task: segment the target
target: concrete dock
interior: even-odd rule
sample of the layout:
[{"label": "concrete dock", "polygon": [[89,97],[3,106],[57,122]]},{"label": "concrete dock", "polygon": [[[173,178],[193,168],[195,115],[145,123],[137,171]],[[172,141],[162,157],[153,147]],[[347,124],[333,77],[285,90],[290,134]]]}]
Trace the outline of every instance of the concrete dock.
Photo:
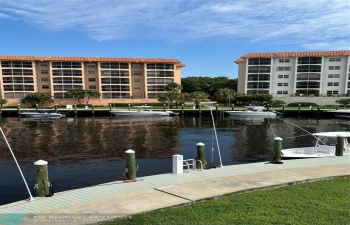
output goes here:
[{"label": "concrete dock", "polygon": [[0,206],[0,223],[6,224],[6,220],[21,222],[15,224],[62,224],[66,222],[70,224],[90,224],[108,220],[180,205],[193,204],[200,201],[236,193],[282,186],[317,180],[350,175],[350,156],[333,157],[310,159],[284,160],[282,165],[264,162],[225,166],[219,168],[203,170],[191,170],[182,174],[162,174],[137,178],[135,182],[116,181],[84,188],[55,193],[52,197],[37,198],[33,201],[25,200]]}]

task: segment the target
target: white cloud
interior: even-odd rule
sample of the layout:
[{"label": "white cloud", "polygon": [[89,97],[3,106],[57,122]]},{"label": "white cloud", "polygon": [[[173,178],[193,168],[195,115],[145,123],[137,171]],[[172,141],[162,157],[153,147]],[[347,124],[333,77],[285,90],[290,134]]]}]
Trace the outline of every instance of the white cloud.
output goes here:
[{"label": "white cloud", "polygon": [[56,31],[67,30],[74,30],[85,33],[98,41],[139,37],[163,39],[170,41],[175,41],[189,42],[212,37],[233,39],[244,38],[249,42],[292,43],[311,48],[323,47],[330,43],[349,49],[350,3],[346,0],[256,0],[252,1],[240,0],[147,0],[143,1],[135,0],[51,0],[18,0],[14,1],[8,0],[0,0],[0,16],[2,20],[7,19],[22,20],[43,29]]}]

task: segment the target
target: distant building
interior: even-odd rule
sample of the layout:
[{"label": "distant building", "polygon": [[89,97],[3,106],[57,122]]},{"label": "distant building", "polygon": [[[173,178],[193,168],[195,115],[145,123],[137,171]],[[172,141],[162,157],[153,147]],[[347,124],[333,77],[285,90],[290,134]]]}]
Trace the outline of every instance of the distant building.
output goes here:
[{"label": "distant building", "polygon": [[125,103],[156,102],[159,94],[164,93],[166,84],[174,82],[181,84],[181,70],[185,65],[176,59],[154,58],[113,58],[91,57],[54,57],[20,56],[0,56],[0,97],[8,100],[9,104],[18,103],[20,99],[24,97],[29,93],[37,92],[46,93],[53,97],[56,104],[68,104],[76,101],[65,93],[71,89],[80,89],[95,90],[102,95],[98,98],[94,98],[90,100],[90,104],[101,105],[107,105],[110,103]]},{"label": "distant building", "polygon": [[341,97],[350,96],[350,50],[342,51],[330,51],[308,52],[282,52],[260,53],[251,53],[245,54],[235,61],[238,65],[238,93],[245,94],[268,93],[275,97],[318,96],[332,96]]}]

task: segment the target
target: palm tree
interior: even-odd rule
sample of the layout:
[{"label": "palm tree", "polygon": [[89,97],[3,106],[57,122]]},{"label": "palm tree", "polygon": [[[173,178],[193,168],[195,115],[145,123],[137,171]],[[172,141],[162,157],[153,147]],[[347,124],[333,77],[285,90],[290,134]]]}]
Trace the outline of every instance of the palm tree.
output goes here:
[{"label": "palm tree", "polygon": [[191,98],[193,102],[194,102],[197,108],[198,108],[198,107],[200,103],[200,102],[204,101],[208,101],[207,100],[209,96],[210,95],[206,93],[201,91],[197,91],[192,93],[191,94]]},{"label": "palm tree", "polygon": [[214,94],[216,95],[216,99],[218,100],[222,99],[225,100],[225,104],[228,106],[229,106],[231,102],[231,98],[232,99],[236,96],[236,92],[232,89],[226,88],[220,88],[222,89],[218,89],[218,91]]},{"label": "palm tree", "polygon": [[88,103],[91,97],[96,97],[100,96],[100,93],[94,90],[90,90],[76,89],[71,89],[66,92],[69,96],[73,96],[72,97],[77,99],[80,106],[81,105],[82,105],[81,101],[79,100],[87,98],[85,105],[88,105]]},{"label": "palm tree", "polygon": [[100,93],[94,90],[83,90],[85,91],[85,95],[87,98],[86,104],[87,106],[90,99],[90,97],[99,97],[100,95]]},{"label": "palm tree", "polygon": [[182,86],[177,83],[173,82],[174,83],[168,83],[165,88],[167,92],[168,91],[174,91],[178,92],[182,90]]}]

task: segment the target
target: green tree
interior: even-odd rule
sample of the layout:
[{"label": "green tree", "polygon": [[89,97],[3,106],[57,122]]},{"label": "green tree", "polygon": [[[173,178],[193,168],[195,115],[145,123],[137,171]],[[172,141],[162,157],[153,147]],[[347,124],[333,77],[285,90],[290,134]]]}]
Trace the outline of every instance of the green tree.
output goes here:
[{"label": "green tree", "polygon": [[175,91],[168,91],[168,92],[160,94],[158,98],[158,101],[165,103],[168,103],[169,107],[172,108],[173,108],[173,104],[175,103],[177,109],[180,101],[180,98],[181,94]]},{"label": "green tree", "polygon": [[2,98],[0,98],[0,110],[2,108],[3,104],[6,104],[7,102],[7,100]]},{"label": "green tree", "polygon": [[183,88],[182,91],[188,93],[192,93],[197,91],[201,91],[207,93],[209,98],[210,97],[213,101],[215,98],[215,94],[219,89],[228,88],[237,91],[237,78],[235,79],[230,79],[226,77],[213,77],[215,78],[209,77],[187,77],[181,79],[181,83]]},{"label": "green tree", "polygon": [[191,100],[195,103],[196,107],[198,107],[200,103],[200,102],[207,101],[209,96],[208,94],[202,91],[198,91],[191,93]]},{"label": "green tree", "polygon": [[66,93],[73,98],[76,98],[80,106],[81,104],[82,106],[81,100],[86,99],[85,105],[88,105],[88,103],[91,97],[96,97],[100,96],[100,93],[94,90],[90,90],[76,89],[70,89],[72,90],[68,90]]},{"label": "green tree", "polygon": [[35,107],[37,105],[35,104],[42,105],[46,103],[50,103],[54,101],[53,100],[51,96],[47,94],[43,93],[35,92],[36,93],[31,93],[26,95],[23,99],[20,100],[20,103],[24,104],[28,104],[30,108],[31,107]]},{"label": "green tree", "polygon": [[182,90],[182,86],[177,83],[173,82],[175,83],[168,83],[165,88],[167,92],[168,91],[174,91],[178,92]]},{"label": "green tree", "polygon": [[225,101],[225,105],[229,106],[231,102],[231,100],[235,98],[236,93],[233,89],[225,88],[220,88],[222,89],[217,89],[219,90],[215,93],[216,99],[218,102],[223,101]]},{"label": "green tree", "polygon": [[100,93],[94,90],[84,90],[85,92],[85,96],[87,99],[86,103],[84,104],[87,105],[88,105],[88,103],[91,97],[99,97],[100,95]]},{"label": "green tree", "polygon": [[344,106],[349,105],[350,105],[350,98],[344,98],[342,99],[336,100],[336,103]]}]

